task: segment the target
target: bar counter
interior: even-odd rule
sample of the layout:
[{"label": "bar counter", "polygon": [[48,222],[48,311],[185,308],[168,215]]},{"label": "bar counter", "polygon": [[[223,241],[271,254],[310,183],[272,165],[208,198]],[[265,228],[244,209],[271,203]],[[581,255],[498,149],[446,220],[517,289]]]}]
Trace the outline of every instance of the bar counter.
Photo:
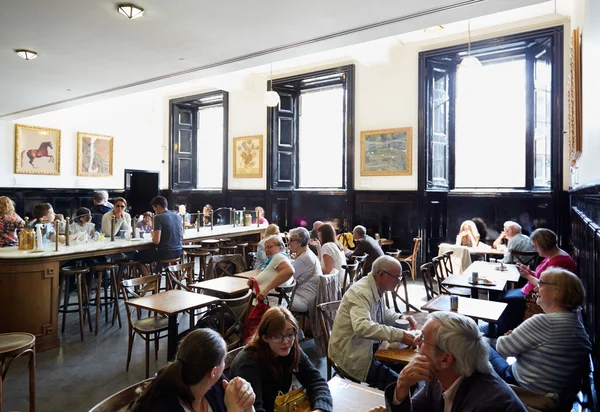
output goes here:
[{"label": "bar counter", "polygon": [[[113,241],[108,238],[101,241],[90,241],[86,243],[72,242],[71,246],[59,245],[59,250],[55,252],[55,243],[51,242],[43,251],[23,251],[15,247],[0,248],[0,333],[13,332],[28,332],[36,335],[36,350],[42,351],[60,346],[58,331],[59,280],[60,268],[67,261],[97,256],[104,256],[116,253],[147,249],[153,246],[150,238],[131,240],[117,239]],[[202,227],[199,231],[195,228],[185,229],[184,242],[198,242],[205,239],[236,238],[240,240],[259,240],[267,225],[239,226],[235,227],[228,226]]]}]

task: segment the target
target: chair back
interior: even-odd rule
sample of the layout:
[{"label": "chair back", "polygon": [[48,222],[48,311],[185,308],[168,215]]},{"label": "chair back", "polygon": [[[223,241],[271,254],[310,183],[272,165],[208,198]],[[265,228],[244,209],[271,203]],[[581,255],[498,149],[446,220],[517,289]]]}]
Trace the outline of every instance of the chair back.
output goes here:
[{"label": "chair back", "polygon": [[[440,293],[447,294],[451,293],[441,284],[446,278],[448,274],[446,264],[444,262],[444,255],[443,255],[432,258],[432,264],[437,283],[440,291]],[[452,274],[451,271],[449,274]],[[451,263],[450,266],[451,269]]]},{"label": "chair back", "polygon": [[[389,299],[389,295],[391,294],[392,299],[395,311],[398,313],[408,312],[412,310],[420,313],[420,310],[409,302],[409,295],[407,285],[407,277],[410,277],[410,270],[403,270],[401,283],[391,292],[385,294],[386,300],[386,305],[390,308]],[[406,310],[402,312],[398,304],[398,300],[404,303]],[[403,289],[403,297],[399,295],[402,293],[401,288]]]},{"label": "chair back", "polygon": [[189,291],[193,291],[187,286],[193,282],[194,274],[194,262],[189,263],[179,264],[175,265],[167,266],[165,270],[167,274],[167,283],[169,290],[176,289],[184,290]]},{"label": "chair back", "polygon": [[225,359],[225,366],[223,372],[224,376],[229,376],[228,372],[235,358],[244,348],[244,345],[239,347],[228,351],[226,356]]},{"label": "chair back", "polygon": [[341,266],[345,271],[343,283],[341,289],[342,297],[354,282],[359,272],[359,262],[355,262],[347,264]]},{"label": "chair back", "polygon": [[415,262],[419,251],[422,240],[420,237],[417,237],[413,239],[414,244],[413,245],[413,250],[411,256],[413,262]]},{"label": "chair back", "polygon": [[542,259],[536,251],[528,252],[518,251],[514,250],[510,250],[510,259],[509,263],[515,264],[518,263],[529,266],[534,270],[538,266]]},{"label": "chair back", "polygon": [[435,297],[439,295],[439,293],[435,291],[433,282],[434,274],[433,263],[426,263],[420,266],[420,270],[422,275],[423,281],[425,287],[427,299],[429,301]]},{"label": "chair back", "polygon": [[[234,349],[243,344],[243,339],[247,323],[248,315],[252,306],[253,291],[249,289],[245,295],[237,298],[227,299],[221,299],[221,312],[220,333],[227,344],[228,350]],[[227,325],[225,320],[226,316],[230,321],[233,320],[233,324]]]},{"label": "chair back", "polygon": [[150,275],[142,277],[129,279],[121,281],[122,292],[127,309],[127,315],[130,326],[132,326],[134,321],[133,318],[133,314],[137,309],[137,318],[141,320],[141,310],[129,305],[127,301],[131,298],[139,298],[148,295],[154,294],[159,292],[159,287],[162,276],[160,275]]},{"label": "chair back", "polygon": [[[317,306],[317,312],[322,333],[323,340],[326,349],[325,353],[328,359],[328,346],[331,333],[337,312],[342,301],[334,301],[332,302],[322,303]],[[331,378],[328,370],[328,380]]]},{"label": "chair back", "polygon": [[394,258],[398,259],[401,253],[401,250],[397,249],[396,251],[392,252],[386,252],[386,254]]},{"label": "chair back", "polygon": [[224,276],[231,276],[246,271],[246,264],[241,254],[235,254],[231,255],[215,255],[207,258],[206,278],[207,280]]},{"label": "chair back", "polygon": [[153,378],[149,378],[128,387],[116,393],[105,399],[88,411],[91,412],[125,412],[130,404],[137,399],[150,383],[152,382]]},{"label": "chair back", "polygon": [[447,251],[442,254],[442,260],[444,267],[445,272],[447,277],[453,274],[454,274],[452,258],[454,251]]},{"label": "chair back", "polygon": [[276,293],[268,295],[273,296],[278,296],[278,306],[282,305],[283,301],[286,301],[287,307],[291,309],[293,291],[297,287],[297,283],[295,279],[294,279],[293,283],[288,286],[279,286],[274,289]]},{"label": "chair back", "polygon": [[358,256],[353,256],[356,263],[357,261],[359,265],[358,270],[358,277],[355,279],[357,280],[365,276],[364,270],[364,266],[366,259],[368,255],[365,253],[364,255]]},{"label": "chair back", "polygon": [[[341,300],[340,281],[337,273],[331,273],[333,274],[319,275],[316,298],[315,299],[315,306],[325,303],[337,301]],[[321,323],[316,319],[311,325],[317,353],[317,356],[322,357],[326,357],[327,344],[323,336],[325,332],[321,328]]]}]

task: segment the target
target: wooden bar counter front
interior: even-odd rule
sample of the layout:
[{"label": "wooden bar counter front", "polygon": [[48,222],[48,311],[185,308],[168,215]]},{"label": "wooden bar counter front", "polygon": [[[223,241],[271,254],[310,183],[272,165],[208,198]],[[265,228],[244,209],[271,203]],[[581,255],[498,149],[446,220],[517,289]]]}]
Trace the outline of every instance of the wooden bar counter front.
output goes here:
[{"label": "wooden bar counter front", "polygon": [[[116,253],[147,249],[154,246],[149,238],[133,240],[118,239],[113,242],[108,239],[101,241],[90,241],[86,243],[72,243],[69,247],[60,243],[58,251],[55,251],[55,244],[51,243],[42,251],[24,251],[14,247],[0,248],[0,333],[13,332],[28,332],[36,335],[36,350],[42,351],[57,347],[61,344],[58,332],[59,280],[60,269],[67,261],[97,256],[104,256]],[[213,228],[187,229],[184,235],[184,242],[194,242],[208,239],[231,238],[235,240],[259,240],[266,226],[259,227],[255,226],[217,226]]]}]

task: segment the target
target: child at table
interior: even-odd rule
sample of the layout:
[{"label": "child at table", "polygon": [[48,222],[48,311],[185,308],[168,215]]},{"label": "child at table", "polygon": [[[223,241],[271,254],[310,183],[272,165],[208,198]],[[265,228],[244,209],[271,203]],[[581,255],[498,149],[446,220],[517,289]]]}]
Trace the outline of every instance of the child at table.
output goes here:
[{"label": "child at table", "polygon": [[95,225],[91,221],[91,211],[87,208],[83,207],[76,210],[76,215],[72,222],[70,226],[70,230],[73,234],[78,233],[86,233],[89,239],[93,239],[95,231]]},{"label": "child at table", "polygon": [[[65,223],[62,215],[56,215],[51,204],[49,203],[42,203],[34,206],[33,213],[34,220],[32,222],[34,225],[41,222],[45,225],[42,228],[42,234],[45,241],[50,241],[55,242],[57,238],[54,220],[58,217],[59,221],[58,228],[60,233],[61,227],[64,231]],[[65,243],[65,235],[59,235],[57,240],[61,243]],[[75,233],[70,236],[71,241],[77,239],[80,235],[80,233]]]}]

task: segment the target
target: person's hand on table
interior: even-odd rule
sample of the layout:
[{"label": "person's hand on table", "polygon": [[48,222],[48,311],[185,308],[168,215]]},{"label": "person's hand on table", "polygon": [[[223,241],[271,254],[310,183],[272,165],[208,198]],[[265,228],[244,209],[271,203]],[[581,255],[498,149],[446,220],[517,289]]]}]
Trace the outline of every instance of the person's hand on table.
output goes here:
[{"label": "person's hand on table", "polygon": [[417,330],[418,326],[417,322],[416,321],[413,317],[409,315],[404,318],[409,322],[409,330]]},{"label": "person's hand on table", "polygon": [[433,379],[434,375],[433,370],[433,366],[429,358],[423,355],[419,355],[409,362],[402,370],[397,381],[394,395],[396,402],[401,402],[408,396],[410,388],[419,382],[424,381],[428,382]]}]

